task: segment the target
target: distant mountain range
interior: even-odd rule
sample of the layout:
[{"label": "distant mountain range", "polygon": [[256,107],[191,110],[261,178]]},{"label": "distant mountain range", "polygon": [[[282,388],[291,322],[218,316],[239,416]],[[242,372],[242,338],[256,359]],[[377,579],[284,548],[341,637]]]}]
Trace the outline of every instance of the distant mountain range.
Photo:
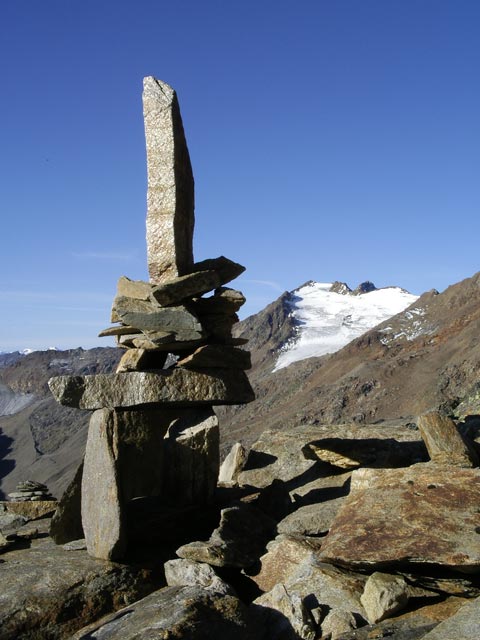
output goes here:
[{"label": "distant mountain range", "polygon": [[[430,408],[442,408],[451,413],[472,410],[465,398],[475,399],[480,388],[480,341],[478,337],[480,314],[480,273],[439,293],[433,290],[417,298],[397,286],[377,290],[371,283],[363,283],[352,292],[345,283],[326,284],[309,282],[291,292],[286,292],[260,312],[237,324],[235,334],[249,339],[248,347],[252,353],[252,368],[249,374],[257,399],[249,405],[219,408],[224,453],[236,440],[250,445],[266,428],[281,429],[303,425],[377,422],[386,424],[394,419],[413,424],[418,414]],[[57,405],[48,391],[47,380],[54,375],[112,372],[121,355],[118,349],[98,348],[92,350],[47,351],[19,354],[0,354],[0,494],[13,490],[17,482],[30,478],[47,484],[54,494],[60,495],[75,471],[83,454],[89,413]]]}]

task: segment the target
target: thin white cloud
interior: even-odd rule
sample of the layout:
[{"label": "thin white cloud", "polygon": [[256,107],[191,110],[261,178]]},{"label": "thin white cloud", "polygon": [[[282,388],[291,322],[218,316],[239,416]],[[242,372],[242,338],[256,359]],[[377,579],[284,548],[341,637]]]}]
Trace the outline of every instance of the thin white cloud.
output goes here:
[{"label": "thin white cloud", "polygon": [[132,261],[135,257],[135,253],[131,252],[105,252],[85,251],[83,252],[71,252],[72,257],[80,259],[104,260],[121,261]]},{"label": "thin white cloud", "polygon": [[250,283],[260,285],[267,286],[279,292],[283,292],[285,288],[282,288],[280,284],[274,281],[266,280],[251,279],[247,279],[243,282]]}]

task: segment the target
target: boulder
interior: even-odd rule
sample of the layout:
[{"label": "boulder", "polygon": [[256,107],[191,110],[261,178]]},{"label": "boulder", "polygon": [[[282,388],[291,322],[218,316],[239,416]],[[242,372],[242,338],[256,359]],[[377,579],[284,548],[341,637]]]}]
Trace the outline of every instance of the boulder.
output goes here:
[{"label": "boulder", "polygon": [[157,284],[190,272],[193,262],[194,196],[194,180],[177,97],[175,91],[167,84],[151,76],[143,79],[143,107],[146,143],[148,188],[147,195],[147,253],[149,277],[152,283]]},{"label": "boulder", "polygon": [[243,504],[222,510],[220,524],[213,532],[209,540],[205,542],[198,541],[181,546],[176,552],[179,557],[220,567],[237,567],[242,568],[249,567],[258,560],[264,551],[267,543],[275,533],[275,522],[256,508]]},{"label": "boulder", "polygon": [[410,567],[432,565],[461,571],[476,572],[480,570],[480,514],[478,508],[480,497],[480,470],[448,466],[444,467],[427,463],[400,469],[360,469],[353,472],[350,493],[337,515],[323,544],[321,555],[322,560],[345,566],[369,568],[380,568],[388,566]]},{"label": "boulder", "polygon": [[228,485],[235,484],[237,483],[238,476],[242,469],[247,456],[246,450],[241,443],[235,443],[225,458],[220,467],[218,479],[218,482]]},{"label": "boulder", "polygon": [[23,516],[29,520],[35,520],[53,515],[58,505],[57,501],[53,500],[44,500],[34,501],[30,500],[30,501],[19,502],[7,501],[0,502],[0,513],[3,511],[7,513],[11,513]]},{"label": "boulder", "polygon": [[162,489],[163,475],[163,444],[164,436],[169,424],[163,412],[157,411],[123,411],[104,409],[93,412],[90,422],[86,447],[82,480],[82,496],[81,501],[82,521],[88,552],[94,557],[108,559],[117,559],[122,557],[126,548],[126,527],[124,510],[129,499],[145,495],[159,495]]},{"label": "boulder", "polygon": [[22,638],[66,638],[83,626],[144,596],[156,588],[151,572],[137,567],[111,563],[89,557],[86,552],[78,551],[73,553],[55,545],[49,537],[31,541],[29,549],[14,548],[2,556],[1,572],[2,578],[2,587],[0,591],[0,633],[2,640],[16,640]]},{"label": "boulder", "polygon": [[472,602],[464,605],[451,617],[442,622],[431,631],[424,636],[424,640],[478,640],[479,634],[480,606],[480,597]]},{"label": "boulder", "polygon": [[163,495],[169,502],[178,506],[206,504],[212,502],[217,482],[219,467],[219,433],[218,420],[211,408],[201,408],[194,410],[178,410],[178,417],[171,422],[165,438],[165,460]]},{"label": "boulder", "polygon": [[287,583],[291,576],[297,572],[298,568],[303,562],[308,561],[313,563],[315,560],[315,552],[318,552],[321,546],[321,542],[315,539],[310,539],[300,536],[288,536],[281,534],[267,545],[267,552],[260,559],[260,571],[254,575],[251,571],[249,575],[262,591],[266,592],[271,590],[278,583]]},{"label": "boulder", "polygon": [[49,388],[59,404],[85,409],[116,408],[127,408],[142,405],[162,404],[180,406],[211,404],[237,404],[252,401],[255,397],[244,371],[224,369],[205,370],[201,372],[191,371],[181,368],[167,370],[79,376],[61,376],[49,379]]},{"label": "boulder", "polygon": [[50,530],[50,535],[57,544],[64,544],[84,537],[84,535],[81,518],[81,489],[83,470],[83,460],[77,470],[74,477],[63,494],[58,504],[57,509],[51,521]]},{"label": "boulder", "polygon": [[[357,449],[365,450],[372,461],[372,449],[375,453],[375,466],[405,466],[427,458],[425,447],[417,430],[413,430],[403,425],[384,426],[376,425],[338,424],[340,425],[315,425],[299,426],[287,431],[268,430],[264,432],[251,448],[244,469],[239,477],[239,483],[260,488],[267,486],[276,478],[285,481],[293,491],[311,482],[324,479],[323,486],[328,487],[328,478],[335,478],[345,471],[319,460],[315,453],[316,445],[327,440],[332,449],[334,440],[340,448],[343,442],[348,441],[350,458]],[[349,475],[343,474],[343,480],[347,479]],[[367,445],[363,446],[361,441],[367,441]],[[323,498],[327,497],[324,492]]]},{"label": "boulder", "polygon": [[465,467],[474,467],[479,465],[479,459],[477,453],[463,438],[452,419],[443,415],[436,411],[431,411],[422,415],[418,419],[418,426],[432,462]]},{"label": "boulder", "polygon": [[217,593],[235,595],[234,589],[219,577],[209,564],[194,562],[186,559],[178,558],[167,561],[164,566],[165,578],[168,586],[200,586],[207,590],[211,590]]},{"label": "boulder", "polygon": [[405,607],[409,599],[408,586],[404,578],[401,576],[392,575],[379,572],[375,572],[367,580],[364,591],[361,597],[361,602],[366,612],[369,623],[375,623],[391,616]]},{"label": "boulder", "polygon": [[316,640],[318,627],[307,605],[306,598],[295,592],[290,592],[282,583],[275,585],[271,591],[257,598],[252,606],[253,610],[268,630],[268,637],[278,640]]},{"label": "boulder", "polygon": [[70,640],[87,640],[95,637],[104,640],[136,640],[140,639],[173,640],[257,640],[263,640],[263,629],[257,627],[246,606],[234,596],[216,593],[198,586],[172,586],[160,590],[104,619],[77,632]]},{"label": "boulder", "polygon": [[341,497],[321,502],[300,506],[282,520],[277,527],[279,533],[296,535],[294,534],[313,536],[325,535],[328,531],[338,512],[345,498]]}]

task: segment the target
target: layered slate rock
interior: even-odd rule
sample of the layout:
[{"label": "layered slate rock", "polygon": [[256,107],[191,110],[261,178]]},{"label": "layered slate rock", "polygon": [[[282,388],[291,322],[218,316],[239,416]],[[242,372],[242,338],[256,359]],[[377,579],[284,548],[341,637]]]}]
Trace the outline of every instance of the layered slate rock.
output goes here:
[{"label": "layered slate rock", "polygon": [[433,630],[424,636],[424,640],[477,640],[479,635],[480,605],[480,597],[473,601],[473,602],[466,604],[457,611],[453,616],[442,622]]},{"label": "layered slate rock", "polygon": [[147,157],[148,190],[147,195],[147,252],[149,276],[152,283],[158,283],[188,273],[193,263],[194,195],[194,180],[177,97],[175,91],[167,84],[151,76],[144,78],[143,104]]},{"label": "layered slate rock", "polygon": [[199,372],[178,368],[173,370],[143,371],[112,374],[103,374],[80,376],[60,376],[49,380],[49,387],[58,403],[68,406],[85,409],[116,408],[128,408],[137,406],[162,404],[180,406],[211,404],[235,404],[252,401],[254,395],[246,375],[241,371],[220,368]]},{"label": "layered slate rock", "polygon": [[454,570],[472,572],[480,572],[480,470],[435,465],[428,463],[401,469],[360,469],[353,472],[350,493],[336,517],[325,540],[320,557],[324,560],[345,566],[379,568],[389,566],[413,567],[417,565],[439,565]]},{"label": "layered slate rock", "polygon": [[110,559],[120,558],[124,554],[126,546],[126,527],[124,510],[128,501],[138,496],[149,495],[159,495],[162,489],[163,475],[163,439],[168,426],[164,412],[119,411],[104,409],[93,413],[90,422],[83,469],[81,505],[83,526],[88,552],[94,557]]},{"label": "layered slate rock", "polygon": [[103,616],[143,597],[157,588],[151,572],[137,567],[117,564],[91,558],[83,551],[68,551],[56,545],[48,538],[31,541],[29,549],[13,549],[2,555],[1,571],[2,585],[0,592],[0,634],[3,640],[15,640],[19,638],[66,638],[83,626]]},{"label": "layered slate rock", "polygon": [[140,638],[162,640],[226,640],[263,640],[264,629],[257,626],[243,603],[234,596],[216,593],[198,586],[172,587],[160,590],[89,627],[85,628],[73,636],[70,640],[88,640],[92,638],[100,638],[104,640],[136,640]]},{"label": "layered slate rock", "polygon": [[420,416],[418,420],[418,426],[432,461],[441,464],[445,464],[464,467],[474,467],[479,465],[479,459],[477,453],[463,438],[452,419],[435,411],[431,411]]},{"label": "layered slate rock", "polygon": [[177,551],[179,557],[220,567],[248,567],[258,560],[265,549],[266,544],[272,536],[275,529],[274,521],[257,509],[243,504],[222,510],[220,523],[218,528],[214,530],[208,542],[196,541],[180,547]]}]

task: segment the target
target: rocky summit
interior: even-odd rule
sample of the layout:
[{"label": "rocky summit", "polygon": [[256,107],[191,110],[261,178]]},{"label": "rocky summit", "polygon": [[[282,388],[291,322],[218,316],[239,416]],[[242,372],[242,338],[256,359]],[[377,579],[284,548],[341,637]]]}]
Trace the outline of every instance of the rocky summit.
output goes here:
[{"label": "rocky summit", "polygon": [[[478,366],[479,274],[439,294],[433,291],[413,299],[399,287],[379,291],[368,281],[351,290],[345,283],[315,286],[311,282],[281,297],[256,316],[239,323],[237,313],[246,299],[241,292],[227,286],[244,268],[223,256],[195,263],[192,251],[194,209],[193,177],[176,94],[166,83],[147,77],[143,88],[148,171],[147,234],[148,282],[119,277],[110,323],[101,335],[116,337],[118,348],[0,357],[0,441],[3,500],[0,504],[0,640],[120,639],[156,638],[193,640],[235,638],[246,640],[478,640],[480,596],[479,438]],[[303,351],[311,300],[320,297],[336,307],[339,321],[351,337],[348,344],[336,342],[335,353]],[[372,299],[396,301],[374,327]],[[277,366],[280,358],[299,347],[303,356]]]}]

